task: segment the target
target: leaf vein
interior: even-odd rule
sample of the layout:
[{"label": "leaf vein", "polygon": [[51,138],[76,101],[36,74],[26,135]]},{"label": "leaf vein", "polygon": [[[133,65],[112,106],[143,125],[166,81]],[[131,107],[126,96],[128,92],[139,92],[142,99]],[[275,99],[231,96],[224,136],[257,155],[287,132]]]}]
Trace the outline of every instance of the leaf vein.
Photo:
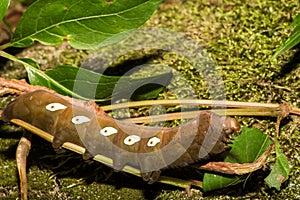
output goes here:
[{"label": "leaf vein", "polygon": [[[22,41],[29,39],[33,41],[36,38],[32,38],[36,35],[40,34],[40,33],[53,28],[57,26],[62,26],[62,25],[74,22],[82,21],[84,20],[95,19],[99,18],[100,19],[106,17],[111,17],[115,16],[120,17],[120,14],[124,14],[144,4],[148,3],[149,2],[145,2],[134,6],[130,8],[125,9],[121,11],[113,13],[96,15],[82,17],[80,18],[72,19],[64,21],[61,21],[46,27],[39,30],[38,29],[38,20],[36,20],[35,27],[35,32],[25,37],[24,38],[21,30],[20,36],[21,34],[21,39],[13,42],[14,43],[22,43]],[[40,19],[42,9],[41,9],[38,15],[37,19]],[[73,7],[77,4],[81,2],[80,1],[76,3],[71,6]],[[126,18],[124,19],[129,20],[130,18]],[[131,18],[133,19],[135,19],[136,18]]]}]

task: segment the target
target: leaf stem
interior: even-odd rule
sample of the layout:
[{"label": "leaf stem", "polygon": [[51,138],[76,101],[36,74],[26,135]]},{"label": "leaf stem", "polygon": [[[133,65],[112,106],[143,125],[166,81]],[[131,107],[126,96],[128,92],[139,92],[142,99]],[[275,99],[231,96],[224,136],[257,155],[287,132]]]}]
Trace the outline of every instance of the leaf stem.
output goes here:
[{"label": "leaf stem", "polygon": [[[3,51],[0,51],[0,56],[4,57],[8,59],[19,63],[23,65],[28,73],[33,72],[34,72],[40,76],[47,80],[50,79],[47,75],[38,69],[37,69],[33,66],[22,60],[18,59],[18,58]],[[56,81],[52,79],[52,84],[65,91],[73,95],[73,97],[80,99],[82,99],[88,101],[89,99],[83,97],[66,88],[60,84]]]},{"label": "leaf stem", "polygon": [[22,61],[18,59],[14,56],[3,51],[2,52],[2,48],[5,44],[6,45],[5,43],[4,45],[0,46],[0,56],[7,58],[7,59],[21,63],[25,65],[25,64],[27,65],[29,64],[25,63]]},{"label": "leaf stem", "polygon": [[12,46],[12,44],[11,43],[7,43],[0,46],[0,51],[1,51],[7,48]]}]

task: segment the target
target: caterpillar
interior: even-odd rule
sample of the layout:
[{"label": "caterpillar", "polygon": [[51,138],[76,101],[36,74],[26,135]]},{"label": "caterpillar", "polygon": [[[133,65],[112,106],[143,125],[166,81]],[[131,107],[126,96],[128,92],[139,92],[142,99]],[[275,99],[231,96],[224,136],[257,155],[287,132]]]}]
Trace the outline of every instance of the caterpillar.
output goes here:
[{"label": "caterpillar", "polygon": [[182,167],[206,159],[223,152],[230,137],[232,132],[240,132],[240,127],[238,123],[234,118],[221,116],[209,111],[203,111],[194,119],[180,126],[170,128],[166,127],[148,127],[114,119],[106,115],[97,114],[93,108],[88,109],[77,101],[70,102],[59,96],[49,92],[41,90],[37,90],[29,93],[23,94],[7,105],[3,111],[2,117],[3,121],[9,121],[12,119],[19,119],[31,124],[53,135],[54,139],[52,145],[57,152],[61,149],[63,143],[70,142],[84,147],[86,151],[83,157],[85,160],[97,155],[102,155],[113,159],[113,168],[119,172],[126,164],[139,169],[144,180],[151,184],[157,180],[162,170],[173,167]]}]

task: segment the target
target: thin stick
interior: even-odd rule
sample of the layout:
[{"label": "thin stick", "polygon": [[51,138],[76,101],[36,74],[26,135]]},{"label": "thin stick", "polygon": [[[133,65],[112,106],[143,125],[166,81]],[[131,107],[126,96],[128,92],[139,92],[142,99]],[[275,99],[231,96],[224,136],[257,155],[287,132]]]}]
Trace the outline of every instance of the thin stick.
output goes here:
[{"label": "thin stick", "polygon": [[[195,118],[202,110],[200,111],[181,112],[173,113],[168,113],[161,115],[156,115],[139,117],[127,119],[121,119],[124,121],[130,121],[134,123],[151,123],[156,122],[173,120],[180,119],[188,119]],[[279,114],[279,112],[276,107],[276,109],[225,109],[227,110],[222,109],[214,110],[209,110],[211,111],[221,115],[238,116],[264,116],[277,117]]]},{"label": "thin stick", "polygon": [[198,169],[206,170],[210,171],[221,172],[225,174],[236,174],[241,175],[250,173],[255,171],[263,167],[264,166],[267,159],[274,147],[274,143],[267,148],[267,149],[258,159],[251,163],[245,163],[241,164],[237,163],[221,162],[210,162],[204,165],[194,164],[192,166]]},{"label": "thin stick", "polygon": [[[140,107],[158,105],[166,106],[187,105],[192,105],[205,106],[216,107],[237,108],[243,109],[248,108],[269,109],[274,109],[274,110],[280,107],[280,104],[264,103],[241,102],[229,101],[222,101],[202,100],[198,100],[192,99],[194,100],[156,100],[140,101],[124,103],[110,105],[102,106],[101,107],[104,111],[108,111],[112,110],[125,108]],[[290,107],[291,111],[289,112],[292,114],[300,115],[300,109],[295,107]]]},{"label": "thin stick", "polygon": [[224,107],[245,108],[278,108],[280,104],[260,103],[242,102],[226,101],[222,101],[202,100],[198,100],[192,99],[194,100],[189,100],[183,99],[185,100],[154,100],[142,101],[123,103],[104,106],[100,107],[105,111],[106,111],[124,108],[139,107],[146,106],[161,105],[165,106],[186,105],[199,105],[203,106]]}]

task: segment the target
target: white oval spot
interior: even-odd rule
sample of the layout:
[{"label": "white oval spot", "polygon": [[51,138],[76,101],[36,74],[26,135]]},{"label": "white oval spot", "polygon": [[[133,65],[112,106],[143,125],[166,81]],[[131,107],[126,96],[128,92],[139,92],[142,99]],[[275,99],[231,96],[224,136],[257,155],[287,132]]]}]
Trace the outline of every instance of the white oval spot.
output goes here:
[{"label": "white oval spot", "polygon": [[149,139],[147,143],[147,146],[150,147],[156,146],[160,141],[160,138],[156,137],[153,137]]},{"label": "white oval spot", "polygon": [[132,145],[135,144],[135,143],[140,141],[140,137],[136,135],[129,135],[131,136],[127,136],[124,140],[124,144],[128,145]]},{"label": "white oval spot", "polygon": [[71,121],[72,121],[72,123],[76,124],[80,124],[85,123],[90,121],[90,119],[88,117],[79,115],[74,117],[73,117]]},{"label": "white oval spot", "polygon": [[112,127],[106,127],[100,130],[100,134],[104,136],[109,136],[117,133],[118,131],[118,130]]},{"label": "white oval spot", "polygon": [[46,110],[51,111],[63,110],[67,108],[68,107],[60,103],[51,103],[45,106]]}]

